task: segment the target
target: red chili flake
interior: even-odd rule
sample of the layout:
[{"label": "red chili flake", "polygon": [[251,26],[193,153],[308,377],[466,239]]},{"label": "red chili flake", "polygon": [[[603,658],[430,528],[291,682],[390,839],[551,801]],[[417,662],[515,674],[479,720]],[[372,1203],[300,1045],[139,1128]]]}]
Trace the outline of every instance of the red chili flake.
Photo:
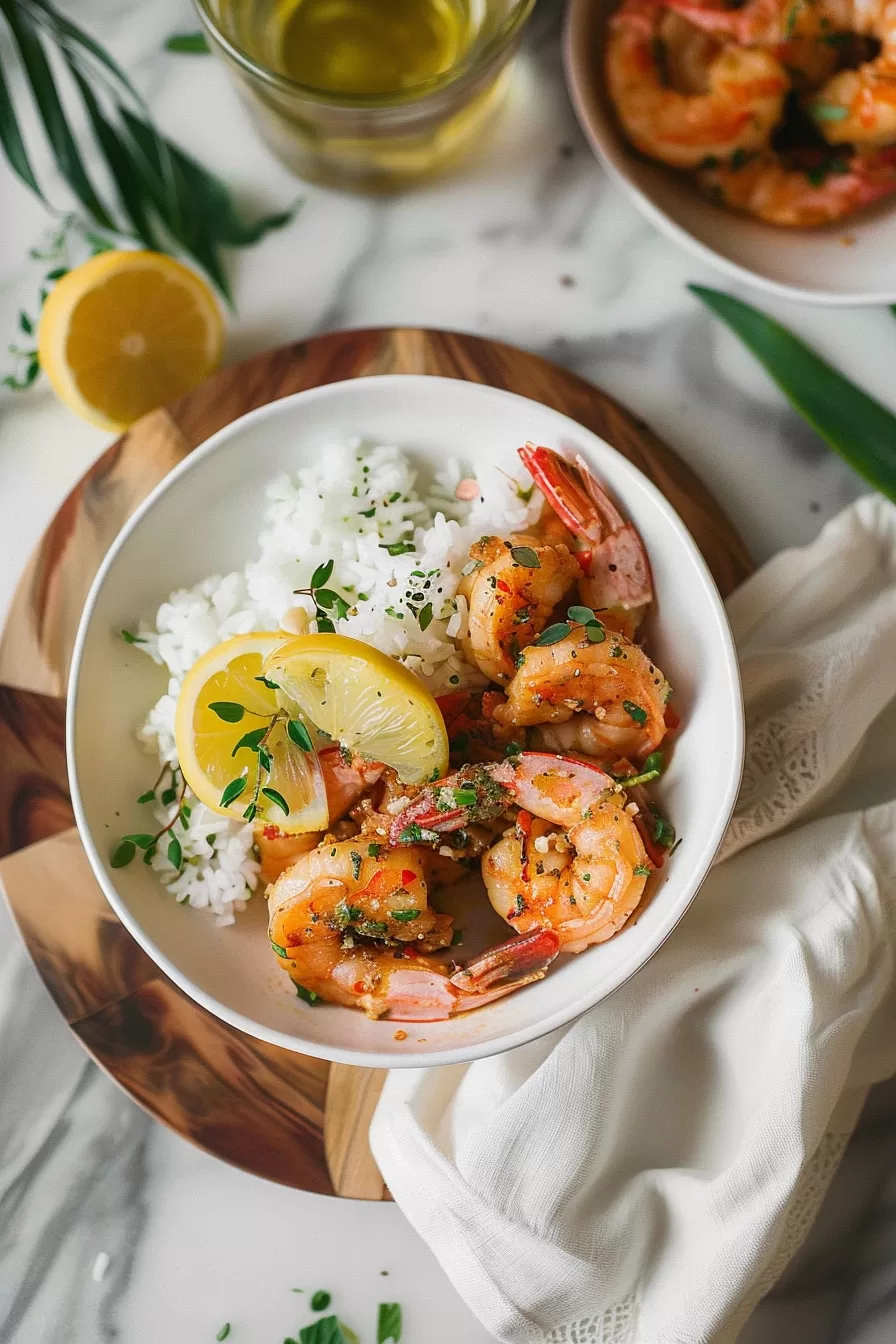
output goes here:
[{"label": "red chili flake", "polygon": [[406,869],[401,872],[401,885],[406,887],[413,883],[417,878],[417,874],[411,870]]},{"label": "red chili flake", "polygon": [[523,834],[527,836],[531,833],[532,821],[532,815],[526,811],[521,809],[517,816],[517,825]]},{"label": "red chili flake", "polygon": [[496,584],[497,588],[502,592],[510,594],[511,590],[510,586],[504,581],[499,579]]},{"label": "red chili flake", "polygon": [[356,981],[352,987],[353,991],[357,994],[363,994],[366,989],[365,983],[362,981]]},{"label": "red chili flake", "polygon": [[589,549],[574,552],[574,557],[580,566],[584,574],[588,576],[593,552]]},{"label": "red chili flake", "polygon": [[680,725],[681,721],[680,717],[670,705],[666,705],[664,712],[664,723],[667,729],[674,732]]},{"label": "red chili flake", "polygon": [[266,825],[263,830],[263,834],[264,838],[271,841],[279,838],[284,834],[277,825]]}]

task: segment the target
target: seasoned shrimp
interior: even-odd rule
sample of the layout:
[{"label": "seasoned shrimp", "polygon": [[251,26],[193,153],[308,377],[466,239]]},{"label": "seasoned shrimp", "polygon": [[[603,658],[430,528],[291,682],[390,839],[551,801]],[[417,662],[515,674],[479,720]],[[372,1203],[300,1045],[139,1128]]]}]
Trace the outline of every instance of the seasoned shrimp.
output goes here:
[{"label": "seasoned shrimp", "polygon": [[844,219],[859,210],[896,193],[896,152],[889,148],[870,155],[854,155],[833,170],[804,171],[787,167],[774,151],[768,150],[737,168],[722,166],[704,170],[699,176],[700,185],[719,203],[744,211],[771,224],[789,227],[812,227]]},{"label": "seasoned shrimp", "polygon": [[601,621],[633,638],[646,608],[654,599],[649,559],[639,534],[630,522],[626,522],[581,455],[572,463],[552,450],[529,443],[518,450],[518,454],[554,512],[585,548],[574,553],[579,565],[579,594],[584,605],[601,614]]},{"label": "seasoned shrimp", "polygon": [[678,168],[695,168],[709,156],[727,159],[733,152],[754,150],[766,143],[780,118],[790,82],[784,66],[769,50],[728,45],[712,59],[706,73],[707,93],[682,93],[666,84],[657,41],[664,7],[651,0],[627,0],[610,20],[605,59],[608,88],[622,126],[631,142],[648,156]]},{"label": "seasoned shrimp", "polygon": [[696,27],[723,38],[729,38],[740,44],[780,47],[793,37],[824,38],[835,32],[846,32],[852,28],[853,0],[751,0],[739,7],[705,4],[689,0],[667,0],[668,7]]},{"label": "seasoned shrimp", "polygon": [[[326,791],[330,826],[336,824],[382,776],[384,768],[381,764],[366,761],[358,755],[347,761],[339,747],[333,746],[320,751],[318,758]],[[275,825],[267,824],[254,827],[254,840],[260,864],[260,878],[266,884],[273,882],[301,855],[316,847],[322,837],[322,832],[288,834]]]},{"label": "seasoned shrimp", "polygon": [[471,546],[470,556],[475,566],[458,587],[469,607],[467,632],[461,640],[461,647],[468,661],[479,668],[490,680],[503,683],[513,675],[518,654],[543,628],[554,608],[571,588],[581,571],[565,545],[544,545],[535,537],[521,536],[507,542],[487,535]]},{"label": "seasoned shrimp", "polygon": [[549,928],[559,936],[560,950],[574,953],[615,936],[637,908],[652,869],[638,831],[620,796],[601,801],[589,790],[570,809],[561,829],[536,816],[521,813],[517,824],[483,858],[482,873],[489,899],[495,911],[520,933]]},{"label": "seasoned shrimp", "polygon": [[620,634],[607,631],[602,642],[593,642],[594,631],[575,625],[567,636],[549,646],[533,646],[522,653],[519,669],[507,688],[507,702],[494,710],[497,721],[522,727],[538,724],[562,724],[582,715],[594,740],[594,755],[642,760],[659,746],[666,732],[665,718],[669,687],[662,673],[639,647]]},{"label": "seasoned shrimp", "polygon": [[551,935],[512,939],[480,956],[467,968],[460,988],[443,965],[428,954],[450,945],[453,919],[429,909],[426,873],[432,854],[422,847],[369,845],[357,839],[319,846],[297,860],[268,891],[269,934],[275,953],[303,994],[359,1008],[374,1017],[389,1015],[401,1020],[433,1020],[477,1007],[540,977],[557,952],[559,940]]}]

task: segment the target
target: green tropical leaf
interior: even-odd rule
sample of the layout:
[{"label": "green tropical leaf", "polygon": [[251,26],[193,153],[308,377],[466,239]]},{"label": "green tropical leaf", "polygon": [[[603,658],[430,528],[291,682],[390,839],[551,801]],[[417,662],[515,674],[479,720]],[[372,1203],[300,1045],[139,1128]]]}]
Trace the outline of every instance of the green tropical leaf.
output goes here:
[{"label": "green tropical leaf", "polygon": [[46,200],[34,174],[20,130],[2,67],[0,63],[0,144],[11,167],[18,177],[42,199]]},{"label": "green tropical leaf", "polygon": [[58,169],[76,196],[95,222],[106,228],[115,229],[116,225],[99,198],[87,173],[64,112],[45,50],[31,19],[15,0],[0,0],[0,6],[10,28]]},{"label": "green tropical leaf", "polygon": [[164,49],[170,52],[178,54],[208,54],[210,49],[204,34],[198,30],[197,32],[174,34],[168,37],[163,44]]},{"label": "green tropical leaf", "polygon": [[785,327],[753,307],[722,292],[690,284],[689,289],[739,336],[782,390],[790,403],[833,449],[877,489],[896,502],[896,416],[835,369]]}]

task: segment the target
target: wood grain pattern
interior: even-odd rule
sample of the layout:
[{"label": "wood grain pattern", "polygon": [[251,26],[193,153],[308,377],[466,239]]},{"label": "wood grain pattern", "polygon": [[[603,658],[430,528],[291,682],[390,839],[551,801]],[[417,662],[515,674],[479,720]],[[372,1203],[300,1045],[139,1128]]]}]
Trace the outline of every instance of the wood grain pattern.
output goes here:
[{"label": "wood grain pattern", "polygon": [[587,382],[531,354],[473,336],[415,329],[373,329],[336,333],[272,350],[216,375],[183,398],[147,416],[111,446],[69,496],[51,524],[19,585],[0,645],[0,857],[0,880],[36,967],[64,1016],[93,1057],[148,1111],[203,1148],[252,1172],[308,1190],[369,1199],[389,1198],[367,1145],[367,1130],[384,1075],[305,1058],[241,1035],[192,1002],[162,975],[115,918],[99,891],[72,825],[64,755],[64,696],[78,619],[88,588],[112,539],[131,513],[173,466],[217,430],[252,409],[304,388],[364,375],[398,373],[438,374],[506,388],[558,409],[603,437],[652,478],[687,523],[725,595],[752,571],[750,558],[728,519],[698,478],[647,426]]}]

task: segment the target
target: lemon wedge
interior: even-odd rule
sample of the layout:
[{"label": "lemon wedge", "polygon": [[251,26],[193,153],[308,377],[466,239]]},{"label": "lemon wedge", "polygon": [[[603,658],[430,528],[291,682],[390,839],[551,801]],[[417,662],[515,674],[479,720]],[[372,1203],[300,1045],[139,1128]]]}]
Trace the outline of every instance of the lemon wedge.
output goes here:
[{"label": "lemon wedge", "polygon": [[262,680],[264,663],[283,643],[283,634],[258,632],[235,637],[214,647],[191,668],[181,688],[175,715],[175,740],[180,766],[188,786],[207,807],[233,819],[276,825],[284,834],[326,829],[329,820],[324,781],[311,735],[298,710]]},{"label": "lemon wedge", "polygon": [[145,413],[172,400],[198,384],[219,365],[223,342],[223,320],[213,292],[200,276],[172,258],[154,251],[112,251],[101,253],[68,272],[51,291],[42,310],[38,332],[38,359],[56,393],[71,410],[104,429],[121,431]]},{"label": "lemon wedge", "polygon": [[418,784],[443,775],[448,767],[448,741],[444,721],[434,698],[413,673],[390,657],[360,641],[337,633],[299,636],[281,644],[265,657],[264,672],[314,725],[350,751],[393,767],[404,784]]}]

